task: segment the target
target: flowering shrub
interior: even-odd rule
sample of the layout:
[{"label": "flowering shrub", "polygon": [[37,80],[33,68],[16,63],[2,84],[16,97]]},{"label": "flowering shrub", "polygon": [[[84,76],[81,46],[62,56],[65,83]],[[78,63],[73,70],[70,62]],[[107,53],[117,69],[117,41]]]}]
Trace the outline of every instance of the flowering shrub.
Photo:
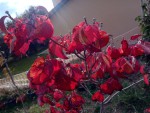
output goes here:
[{"label": "flowering shrub", "polygon": [[[16,55],[24,55],[28,49],[31,42],[37,40],[41,42],[47,38],[49,38],[49,50],[50,54],[54,55],[62,60],[59,60],[55,58],[52,58],[48,55],[46,58],[42,57],[37,58],[32,65],[27,75],[30,83],[30,88],[34,89],[38,97],[38,102],[41,107],[45,104],[50,104],[50,110],[47,110],[46,113],[50,112],[53,113],[79,113],[83,111],[83,104],[87,102],[82,95],[78,94],[77,89],[81,86],[90,95],[92,100],[103,104],[108,99],[105,99],[106,95],[111,95],[116,91],[120,91],[124,88],[119,80],[128,80],[133,75],[140,73],[143,75],[145,83],[149,86],[149,76],[143,65],[137,60],[137,57],[146,54],[150,54],[150,43],[140,40],[135,44],[129,44],[127,40],[123,39],[119,48],[114,47],[111,43],[109,34],[105,31],[100,28],[100,23],[94,20],[92,24],[87,23],[86,19],[82,22],[81,22],[73,28],[72,33],[61,36],[53,36],[54,29],[50,19],[45,16],[38,15],[33,13],[30,18],[20,18],[12,19],[14,23],[14,26],[10,26],[6,29],[4,25],[4,19],[7,17],[11,18],[10,15],[2,17],[0,21],[0,28],[5,34],[4,38],[5,42]],[[77,63],[65,63],[63,60],[68,59],[67,54],[75,54],[81,61]],[[96,92],[91,93],[87,85],[89,84],[94,84],[96,88]],[[130,42],[140,38],[141,35],[135,35],[130,37]],[[45,10],[45,8],[41,7],[37,7],[37,10]],[[110,44],[105,51],[104,47],[108,45],[109,41]]]}]

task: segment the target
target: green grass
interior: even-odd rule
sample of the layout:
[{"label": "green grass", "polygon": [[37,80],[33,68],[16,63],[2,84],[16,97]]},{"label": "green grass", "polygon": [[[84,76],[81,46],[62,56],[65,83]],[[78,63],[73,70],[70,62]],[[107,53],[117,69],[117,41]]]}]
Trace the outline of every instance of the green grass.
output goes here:
[{"label": "green grass", "polygon": [[23,58],[17,61],[15,61],[8,63],[10,69],[13,75],[23,72],[29,70],[29,69],[33,63],[35,59],[39,56],[45,56],[47,55],[43,54],[40,55],[37,54],[29,57],[27,57]]},{"label": "green grass", "polygon": [[20,59],[19,61],[15,61],[11,62],[8,64],[11,71],[13,75],[16,74],[23,72],[28,70],[34,61],[37,57],[35,54],[34,56],[33,56],[26,58]]},{"label": "green grass", "polygon": [[143,112],[146,108],[150,107],[150,88],[143,83],[140,84],[135,86],[125,91],[120,92],[117,96],[114,97],[110,103],[106,106],[105,107],[105,113],[109,113],[117,111],[117,113],[143,113]]}]

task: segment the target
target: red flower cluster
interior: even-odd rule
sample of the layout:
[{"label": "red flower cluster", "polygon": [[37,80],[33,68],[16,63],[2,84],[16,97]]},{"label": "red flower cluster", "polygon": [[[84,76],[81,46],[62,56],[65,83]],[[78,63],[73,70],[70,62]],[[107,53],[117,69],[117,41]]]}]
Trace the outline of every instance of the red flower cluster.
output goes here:
[{"label": "red flower cluster", "polygon": [[[21,55],[25,55],[27,51],[29,48],[30,43],[33,41],[39,41],[37,42],[41,43],[48,38],[51,38],[53,34],[54,31],[53,26],[50,20],[47,16],[41,15],[36,14],[32,12],[28,13],[30,14],[30,17],[28,18],[25,17],[21,18],[17,18],[13,19],[7,11],[8,16],[3,16],[0,20],[0,27],[1,31],[5,33],[4,40],[4,41],[8,46],[13,53],[18,56]],[[13,24],[9,25],[10,26],[5,27],[4,22],[7,17],[11,19],[13,22]],[[45,12],[44,8],[39,7],[35,7],[36,10],[44,10]]]},{"label": "red flower cluster", "polygon": [[[80,111],[84,102],[84,101],[83,97],[75,93],[74,93],[67,95],[66,95],[65,91],[72,91],[76,89],[79,84],[79,81],[84,77],[80,70],[77,66],[71,65],[64,66],[64,65],[61,61],[49,59],[50,58],[45,59],[42,57],[38,57],[32,65],[29,71],[27,76],[30,81],[30,87],[33,88],[38,96],[38,102],[41,106],[45,104],[46,103],[50,105],[51,107],[51,112],[53,113],[57,113],[55,109],[56,106],[60,108],[63,112],[64,110],[70,112],[72,112],[69,110],[73,110],[77,112]],[[49,98],[50,95],[52,99]]]},{"label": "red flower cluster", "polygon": [[[50,109],[52,113],[60,113],[64,112],[69,113],[76,113],[80,112],[85,101],[82,96],[75,93],[75,90],[80,86],[87,90],[86,81],[89,81],[97,86],[98,90],[92,96],[92,100],[95,101],[103,102],[105,94],[111,95],[115,91],[122,91],[123,87],[120,82],[120,79],[128,79],[132,75],[138,73],[140,69],[140,73],[144,75],[144,80],[147,85],[149,85],[148,74],[144,71],[144,67],[140,65],[140,62],[135,58],[149,52],[147,49],[149,43],[147,42],[140,41],[136,44],[130,45],[127,40],[123,39],[121,42],[121,47],[117,48],[113,46],[108,46],[105,53],[100,50],[107,45],[109,41],[109,35],[104,31],[99,28],[99,23],[95,22],[91,25],[86,23],[86,21],[80,23],[74,27],[72,33],[62,36],[52,37],[49,44],[49,52],[54,55],[58,57],[63,59],[67,59],[66,54],[74,54],[81,59],[81,63],[71,64],[66,64],[62,61],[55,60],[50,58],[45,59],[41,57],[36,59],[30,69],[28,73],[28,78],[30,81],[30,87],[34,89],[38,95],[39,104],[42,105],[46,103],[50,105]],[[131,36],[131,41],[137,39],[140,35]],[[73,91],[73,93],[68,93],[68,91]],[[104,82],[98,82],[102,80]]]}]

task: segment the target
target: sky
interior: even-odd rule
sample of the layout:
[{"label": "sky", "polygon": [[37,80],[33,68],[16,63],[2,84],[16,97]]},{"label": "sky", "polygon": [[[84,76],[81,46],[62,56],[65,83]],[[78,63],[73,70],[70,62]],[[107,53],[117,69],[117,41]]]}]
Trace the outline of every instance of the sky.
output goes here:
[{"label": "sky", "polygon": [[31,6],[44,6],[49,12],[53,7],[53,5],[52,0],[0,0],[0,18],[5,15],[5,11],[9,11],[9,13],[10,13],[12,17],[17,17],[15,16],[21,14]]}]

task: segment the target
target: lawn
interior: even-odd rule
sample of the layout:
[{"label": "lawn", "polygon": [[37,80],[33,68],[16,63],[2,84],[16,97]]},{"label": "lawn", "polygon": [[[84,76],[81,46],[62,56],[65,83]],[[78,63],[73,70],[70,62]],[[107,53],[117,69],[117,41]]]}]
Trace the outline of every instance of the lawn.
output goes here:
[{"label": "lawn", "polygon": [[13,75],[23,72],[29,70],[29,69],[36,58],[40,56],[44,56],[45,58],[46,54],[42,53],[44,54],[39,54],[41,55],[37,54],[33,55],[29,57],[25,57],[17,61],[13,61],[9,63],[8,64],[10,69]]}]

